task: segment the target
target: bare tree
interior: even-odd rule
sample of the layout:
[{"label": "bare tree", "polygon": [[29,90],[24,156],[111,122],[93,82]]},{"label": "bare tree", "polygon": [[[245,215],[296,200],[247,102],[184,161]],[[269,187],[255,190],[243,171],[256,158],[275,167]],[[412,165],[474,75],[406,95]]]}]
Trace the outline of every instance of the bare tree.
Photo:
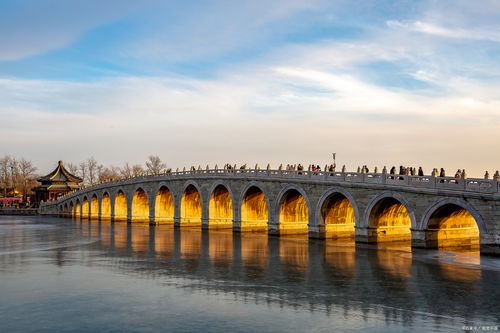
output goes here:
[{"label": "bare tree", "polygon": [[35,172],[37,168],[33,166],[32,162],[23,158],[22,158],[17,161],[17,177],[18,175],[17,187],[20,192],[24,197],[31,192],[31,189],[36,186],[36,177]]},{"label": "bare tree", "polygon": [[78,174],[78,166],[73,163],[69,162],[70,163],[65,163],[65,166],[66,168],[71,174],[76,175]]},{"label": "bare tree", "polygon": [[105,167],[100,169],[99,176],[99,181],[102,182],[112,181],[120,178],[121,171],[119,167],[113,166],[109,166],[111,167]]},{"label": "bare tree", "polygon": [[87,165],[84,160],[84,162],[79,162],[79,168],[78,173],[84,184],[88,183],[87,182]]},{"label": "bare tree", "polygon": [[132,170],[128,162],[127,161],[121,169],[120,168],[120,173],[123,178],[128,178],[132,177]]},{"label": "bare tree", "polygon": [[14,192],[17,189],[18,185],[18,161],[15,157],[11,157],[10,160],[9,166],[10,170],[10,186]]},{"label": "bare tree", "polygon": [[86,162],[88,182],[91,186],[92,185],[96,183],[99,176],[99,169],[100,167],[98,163],[95,159],[94,157],[91,157],[86,160]]},{"label": "bare tree", "polygon": [[11,157],[8,154],[0,159],[0,185],[3,189],[4,195],[5,197],[7,194],[7,188],[9,187],[10,183],[10,176],[9,169]]},{"label": "bare tree", "polygon": [[138,164],[131,166],[132,172],[132,176],[135,177],[143,175],[145,172],[144,168],[140,165]]},{"label": "bare tree", "polygon": [[0,185],[3,189],[3,195],[6,196],[9,189],[18,192],[24,196],[25,196],[31,192],[31,188],[37,185],[35,172],[37,168],[33,166],[32,162],[23,158],[18,159],[11,156],[7,155],[0,159]]},{"label": "bare tree", "polygon": [[145,163],[148,171],[151,174],[159,174],[166,168],[166,164],[162,162],[159,156],[155,155],[150,155]]}]

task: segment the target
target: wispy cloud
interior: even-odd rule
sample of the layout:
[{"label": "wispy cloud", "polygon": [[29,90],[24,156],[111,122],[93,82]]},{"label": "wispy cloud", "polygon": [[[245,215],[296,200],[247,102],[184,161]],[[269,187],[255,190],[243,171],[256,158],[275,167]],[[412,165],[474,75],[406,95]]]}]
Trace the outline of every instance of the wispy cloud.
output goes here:
[{"label": "wispy cloud", "polygon": [[500,26],[494,26],[482,29],[463,29],[459,27],[454,27],[454,28],[442,26],[428,22],[416,21],[400,21],[388,20],[387,25],[392,28],[402,29],[448,38],[482,40],[500,42]]},{"label": "wispy cloud", "polygon": [[[389,6],[347,1],[324,2],[280,1],[271,3],[263,1],[241,3],[218,1],[202,4],[195,2],[125,2],[114,11],[116,6],[89,1],[79,7],[69,2],[50,0],[49,8],[28,6],[0,14],[0,32],[13,31],[0,34],[0,128],[2,139],[1,153],[24,154],[49,167],[56,159],[81,160],[92,154],[104,163],[141,162],[150,153],[159,153],[172,167],[194,164],[241,162],[277,165],[282,162],[325,163],[334,149],[352,169],[359,164],[421,164],[425,167],[465,168],[479,176],[485,167],[498,168],[500,157],[492,154],[500,137],[500,77],[497,26],[494,10],[477,9],[468,2],[457,1],[457,7],[468,9],[474,20],[460,14],[460,8],[448,13],[435,2],[422,1],[409,12],[400,2]],[[58,70],[61,59],[75,73],[71,79],[55,79],[49,75]],[[119,32],[119,40],[104,51],[94,46],[108,45],[100,33],[87,34],[98,27],[111,39]],[[91,77],[79,72],[79,68],[98,68],[113,74]],[[59,48],[59,56],[35,56]],[[119,22],[111,31],[105,27],[112,22]],[[15,66],[25,69],[17,71],[11,59],[19,59]],[[35,67],[37,74],[25,72]],[[9,75],[1,72],[7,66]]]}]

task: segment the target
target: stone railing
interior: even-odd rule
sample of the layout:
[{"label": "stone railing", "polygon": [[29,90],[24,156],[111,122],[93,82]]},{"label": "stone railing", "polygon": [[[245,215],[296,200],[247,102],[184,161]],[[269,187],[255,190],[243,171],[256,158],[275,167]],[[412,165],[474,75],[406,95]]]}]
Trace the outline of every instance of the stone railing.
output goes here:
[{"label": "stone railing", "polygon": [[150,175],[146,175],[130,178],[126,178],[98,184],[81,188],[80,190],[69,193],[59,198],[59,200],[73,197],[82,193],[106,187],[136,183],[179,178],[232,177],[238,177],[242,178],[251,177],[273,178],[279,180],[290,179],[332,182],[359,183],[389,185],[405,187],[453,190],[479,193],[494,194],[500,194],[500,181],[487,179],[422,176],[403,175],[383,173],[371,173],[331,171],[311,171],[255,169],[198,169],[196,170],[187,170]]}]

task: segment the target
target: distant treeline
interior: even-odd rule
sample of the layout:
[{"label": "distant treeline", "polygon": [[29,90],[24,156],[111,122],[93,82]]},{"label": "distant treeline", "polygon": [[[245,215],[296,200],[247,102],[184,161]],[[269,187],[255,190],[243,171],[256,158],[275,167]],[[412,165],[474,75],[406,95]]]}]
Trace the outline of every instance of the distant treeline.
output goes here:
[{"label": "distant treeline", "polygon": [[[166,171],[166,166],[157,155],[151,155],[145,163],[144,168],[141,164],[130,165],[127,161],[122,167],[114,166],[105,166],[100,164],[93,156],[79,163],[65,162],[64,167],[71,173],[83,179],[83,184],[88,185],[113,180],[138,176],[145,174],[158,174]],[[24,196],[33,192],[30,190],[40,184],[36,180],[40,175],[36,173],[37,169],[29,159],[14,157],[10,155],[6,155],[0,159],[0,185],[1,195],[6,196],[10,193],[17,192]]]}]

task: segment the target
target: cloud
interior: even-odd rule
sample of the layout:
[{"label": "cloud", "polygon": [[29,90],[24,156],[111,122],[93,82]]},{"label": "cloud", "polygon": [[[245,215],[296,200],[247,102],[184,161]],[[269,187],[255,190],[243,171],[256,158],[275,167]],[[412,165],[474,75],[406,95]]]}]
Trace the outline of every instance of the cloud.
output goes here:
[{"label": "cloud", "polygon": [[447,38],[464,39],[481,40],[497,42],[500,42],[500,33],[499,26],[486,29],[471,29],[449,28],[428,22],[416,21],[402,22],[404,21],[388,20],[387,25],[391,28],[402,29]]},{"label": "cloud", "polygon": [[41,2],[31,2],[27,4],[23,3],[10,6],[0,11],[0,61],[11,60],[36,55],[66,46],[80,38],[87,32],[99,26],[118,20],[123,19],[139,11],[145,7],[154,6],[158,1],[147,0],[139,2],[131,0],[111,1],[85,0],[87,1],[48,0]]},{"label": "cloud", "polygon": [[[104,164],[120,164],[125,161],[140,163],[151,153],[159,153],[173,167],[195,164],[240,163],[278,164],[284,161],[316,161],[321,164],[329,162],[317,157],[326,155],[333,149],[345,156],[345,163],[353,169],[360,159],[378,164],[421,163],[430,167],[436,160],[449,158],[450,163],[460,161],[455,156],[457,149],[472,156],[477,156],[476,148],[493,149],[494,142],[498,141],[499,125],[495,120],[499,116],[500,102],[494,99],[477,99],[478,94],[431,97],[372,85],[351,76],[297,67],[263,67],[253,75],[243,75],[232,72],[212,80],[173,77],[125,77],[83,83],[78,82],[0,79],[0,116],[3,120],[0,129],[4,142],[2,153],[10,153],[9,147],[15,148],[15,153],[37,158],[47,165],[60,158],[77,161],[93,155]],[[472,161],[464,167],[473,172],[483,168]],[[488,155],[492,163],[500,162],[497,157]],[[433,156],[415,161],[415,156]]]},{"label": "cloud", "polygon": [[[104,164],[140,163],[151,153],[160,154],[173,168],[193,164],[253,163],[277,165],[281,163],[327,163],[333,150],[353,170],[358,164],[381,165],[412,164],[426,167],[465,168],[472,174],[481,175],[485,168],[498,169],[500,157],[492,154],[500,137],[500,112],[498,59],[490,43],[482,48],[472,47],[476,41],[495,40],[495,32],[484,35],[485,25],[473,25],[454,11],[449,19],[437,20],[441,11],[424,2],[420,11],[411,15],[371,17],[372,21],[360,24],[362,33],[339,38],[336,30],[354,19],[336,13],[334,27],[316,24],[322,2],[249,2],[245,3],[217,2],[206,5],[187,3],[179,7],[151,2],[140,8],[129,2],[115,14],[107,4],[94,17],[98,4],[92,0],[79,9],[63,10],[63,2],[50,0],[56,10],[43,9],[44,20],[36,20],[35,9],[24,10],[26,27],[0,41],[13,49],[0,55],[6,59],[31,55],[67,45],[95,27],[132,16],[139,29],[125,32],[130,38],[109,55],[110,61],[134,58],[119,76],[68,80],[0,78],[0,134],[3,139],[0,153],[23,155],[49,167],[58,159],[81,161],[92,154]],[[195,74],[184,76],[168,72],[171,63],[184,62]],[[220,65],[207,76],[197,75],[196,69],[207,70],[203,63],[219,61]],[[0,19],[0,31],[4,31],[22,16],[19,10],[9,22]],[[139,75],[135,66],[150,66],[154,75]],[[286,38],[303,28],[310,31],[299,38]],[[323,28],[333,34],[321,32],[319,37],[314,32]],[[242,53],[242,59],[223,60]],[[55,22],[46,28],[43,23],[47,20]],[[486,20],[487,25],[495,26],[495,22]]]},{"label": "cloud", "polygon": [[278,36],[288,33],[296,29],[297,22],[291,19],[302,12],[316,8],[323,0],[302,1],[298,0],[284,0],[270,1],[257,0],[248,2],[218,1],[203,3],[199,2],[182,11],[176,11],[176,16],[169,20],[162,15],[153,17],[152,21],[148,22],[144,30],[148,37],[134,39],[127,47],[127,53],[134,57],[165,60],[173,62],[205,61],[235,52],[246,50],[250,53],[252,48],[261,47]]}]

